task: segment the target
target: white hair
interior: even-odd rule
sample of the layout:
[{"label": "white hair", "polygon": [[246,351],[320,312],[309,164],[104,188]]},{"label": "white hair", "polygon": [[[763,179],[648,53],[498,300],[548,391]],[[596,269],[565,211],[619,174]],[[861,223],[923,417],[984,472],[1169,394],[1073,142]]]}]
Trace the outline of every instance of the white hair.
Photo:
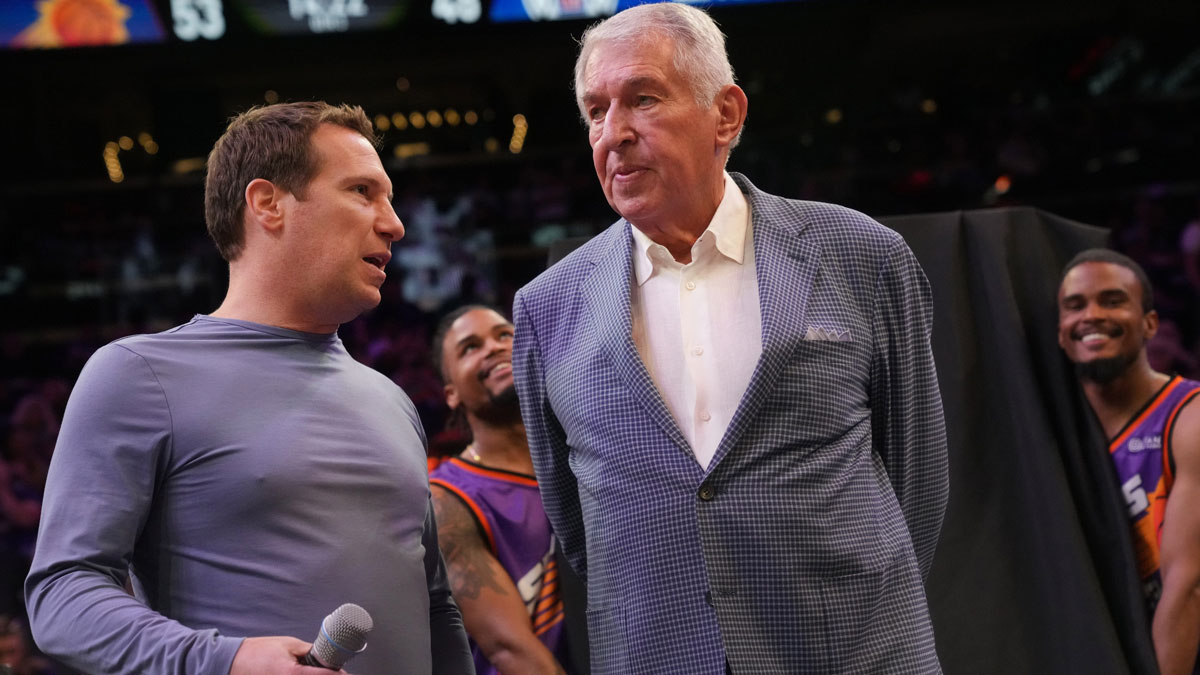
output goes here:
[{"label": "white hair", "polygon": [[734,75],[725,47],[725,37],[707,12],[674,1],[634,6],[588,28],[582,36],[574,71],[574,87],[577,103],[586,123],[587,119],[582,100],[585,73],[592,50],[601,43],[636,45],[663,38],[669,39],[674,47],[673,64],[678,72],[686,79],[698,105],[704,108],[711,106],[722,88],[734,82]]}]

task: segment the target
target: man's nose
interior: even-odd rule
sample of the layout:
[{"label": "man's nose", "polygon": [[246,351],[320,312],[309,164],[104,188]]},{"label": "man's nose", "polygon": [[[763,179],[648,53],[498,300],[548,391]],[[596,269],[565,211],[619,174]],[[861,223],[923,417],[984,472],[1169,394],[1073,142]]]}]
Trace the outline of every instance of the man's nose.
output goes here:
[{"label": "man's nose", "polygon": [[621,106],[612,106],[605,115],[602,128],[601,143],[605,150],[612,150],[624,144],[632,142],[636,137],[630,116]]},{"label": "man's nose", "polygon": [[494,338],[489,338],[486,344],[486,352],[488,356],[504,352],[511,352],[511,341],[505,341]]},{"label": "man's nose", "polygon": [[375,230],[391,242],[399,241],[405,234],[405,227],[389,202],[383,208]]},{"label": "man's nose", "polygon": [[1082,318],[1085,320],[1094,320],[1102,318],[1105,316],[1105,311],[1098,302],[1089,302],[1085,304],[1082,313]]}]

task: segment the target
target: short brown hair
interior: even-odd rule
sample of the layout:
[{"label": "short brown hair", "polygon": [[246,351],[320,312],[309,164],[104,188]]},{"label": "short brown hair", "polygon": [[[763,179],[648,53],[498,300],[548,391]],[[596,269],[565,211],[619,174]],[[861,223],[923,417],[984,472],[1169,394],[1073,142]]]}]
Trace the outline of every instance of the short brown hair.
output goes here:
[{"label": "short brown hair", "polygon": [[300,197],[319,167],[311,153],[311,136],[320,124],[327,123],[342,126],[358,132],[375,145],[377,141],[371,122],[360,106],[332,106],[322,101],[286,103],[255,107],[234,117],[209,154],[205,187],[205,216],[208,232],[225,261],[233,261],[240,255],[245,241],[243,220],[246,186],[255,179],[262,178]]}]

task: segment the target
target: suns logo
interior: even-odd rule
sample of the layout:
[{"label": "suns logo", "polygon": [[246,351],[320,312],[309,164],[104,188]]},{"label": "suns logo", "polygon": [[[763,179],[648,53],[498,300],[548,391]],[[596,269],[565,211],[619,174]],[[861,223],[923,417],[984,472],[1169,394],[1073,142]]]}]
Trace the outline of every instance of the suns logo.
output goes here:
[{"label": "suns logo", "polygon": [[517,581],[517,587],[520,595],[530,615],[533,615],[539,600],[543,594],[543,589],[546,584],[547,571],[552,567],[555,549],[555,541],[552,537],[550,550],[542,557],[541,561],[528,571],[522,578]]},{"label": "suns logo", "polygon": [[131,13],[130,8],[115,0],[43,0],[35,5],[39,14],[38,19],[19,34],[13,41],[15,45],[26,47],[67,47],[122,44],[130,39],[125,24]]}]

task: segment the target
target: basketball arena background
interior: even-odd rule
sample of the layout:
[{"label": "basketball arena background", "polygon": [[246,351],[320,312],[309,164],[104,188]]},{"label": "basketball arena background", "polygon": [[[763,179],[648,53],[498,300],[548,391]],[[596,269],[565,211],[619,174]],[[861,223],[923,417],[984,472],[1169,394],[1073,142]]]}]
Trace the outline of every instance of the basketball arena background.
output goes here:
[{"label": "basketball arena background", "polygon": [[[1155,282],[1164,329],[1150,349],[1156,368],[1200,376],[1200,5],[1194,2],[899,2],[840,0],[758,3],[729,0],[706,5],[728,35],[731,60],[751,103],[747,128],[729,166],[777,194],[840,203],[873,215],[902,233],[921,259],[936,293],[935,347],[951,438],[951,502],[928,592],[946,673],[1153,673],[1154,665],[1120,501],[1091,418],[1054,341],[1054,293],[1061,264],[1078,249],[1107,242],[1142,262]],[[165,328],[215,308],[224,292],[226,270],[205,234],[202,204],[204,157],[230,116],[255,104],[312,99],[360,104],[375,122],[407,236],[396,248],[381,307],[341,330],[354,356],[394,378],[416,402],[438,452],[459,442],[445,427],[440,382],[427,364],[428,331],[441,310],[472,299],[508,305],[515,290],[544,268],[550,245],[595,233],[614,219],[597,184],[570,88],[576,40],[591,19],[627,6],[627,0],[8,0],[0,5],[0,417],[9,491],[36,501],[71,384],[93,349],[116,337]],[[0,614],[20,617],[19,582],[37,527],[0,521]]]}]

